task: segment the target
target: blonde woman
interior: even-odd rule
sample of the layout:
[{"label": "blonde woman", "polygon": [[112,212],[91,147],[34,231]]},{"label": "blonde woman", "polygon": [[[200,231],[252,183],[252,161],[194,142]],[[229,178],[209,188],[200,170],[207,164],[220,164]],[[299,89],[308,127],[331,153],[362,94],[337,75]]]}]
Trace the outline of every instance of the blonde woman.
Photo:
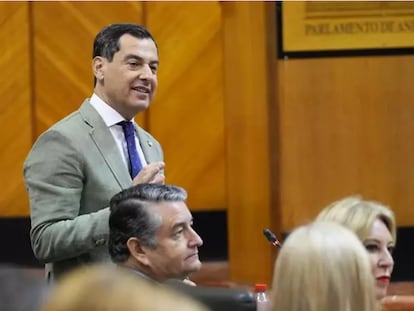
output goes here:
[{"label": "blonde woman", "polygon": [[64,276],[50,296],[42,311],[165,311],[169,310],[190,311],[209,311],[198,303],[157,283],[148,281],[137,276],[134,272],[111,266],[98,266],[89,266],[81,268]]},{"label": "blonde woman", "polygon": [[375,280],[376,290],[376,296],[378,300],[383,299],[386,295],[394,265],[392,255],[396,242],[396,225],[393,212],[387,207],[377,202],[364,200],[360,197],[356,196],[351,196],[333,203],[328,206],[317,215],[317,220],[333,221],[341,224],[345,226],[355,233],[362,242],[368,252],[371,264],[371,269]]},{"label": "blonde woman", "polygon": [[338,224],[331,222],[316,222],[298,228],[291,233],[284,243],[276,262],[273,280],[272,305],[272,311],[373,311],[378,309],[375,297],[373,280],[370,271],[368,255],[358,239],[350,230]]}]

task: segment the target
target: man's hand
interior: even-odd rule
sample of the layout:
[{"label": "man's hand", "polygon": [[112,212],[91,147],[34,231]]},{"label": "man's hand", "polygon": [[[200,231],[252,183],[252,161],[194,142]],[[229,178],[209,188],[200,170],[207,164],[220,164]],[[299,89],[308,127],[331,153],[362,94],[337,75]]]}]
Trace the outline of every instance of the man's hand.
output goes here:
[{"label": "man's hand", "polygon": [[134,179],[133,178],[132,184],[134,185],[146,183],[153,183],[164,184],[165,180],[164,171],[165,163],[163,162],[153,162],[142,168],[142,169]]}]

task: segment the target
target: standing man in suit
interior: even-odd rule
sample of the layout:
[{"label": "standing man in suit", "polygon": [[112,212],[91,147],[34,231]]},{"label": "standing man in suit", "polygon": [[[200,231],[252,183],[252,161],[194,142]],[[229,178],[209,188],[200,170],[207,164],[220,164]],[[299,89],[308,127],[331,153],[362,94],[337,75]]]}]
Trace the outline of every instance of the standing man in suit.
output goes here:
[{"label": "standing man in suit", "polygon": [[[112,24],[101,30],[94,39],[92,67],[94,75],[94,92],[91,98],[85,100],[79,109],[55,124],[37,139],[24,164],[24,177],[30,200],[31,216],[31,241],[35,256],[42,262],[46,263],[46,275],[48,279],[56,278],[71,269],[80,265],[96,262],[110,261],[107,249],[109,207],[109,201],[113,195],[130,186],[142,183],[164,183],[164,168],[162,148],[156,140],[134,122],[134,116],[148,108],[152,100],[157,87],[158,49],[153,37],[144,27],[133,24]],[[122,124],[126,121],[132,121],[129,139]]]}]

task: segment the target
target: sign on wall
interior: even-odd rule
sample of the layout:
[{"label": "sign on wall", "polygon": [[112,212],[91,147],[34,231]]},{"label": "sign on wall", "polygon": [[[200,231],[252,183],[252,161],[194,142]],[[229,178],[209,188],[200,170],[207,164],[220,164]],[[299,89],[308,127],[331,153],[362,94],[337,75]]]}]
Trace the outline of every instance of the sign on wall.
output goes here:
[{"label": "sign on wall", "polygon": [[358,55],[369,54],[414,53],[414,2],[390,1],[284,1],[276,3],[278,26],[279,57],[291,56],[301,56],[346,55],[353,54]]}]

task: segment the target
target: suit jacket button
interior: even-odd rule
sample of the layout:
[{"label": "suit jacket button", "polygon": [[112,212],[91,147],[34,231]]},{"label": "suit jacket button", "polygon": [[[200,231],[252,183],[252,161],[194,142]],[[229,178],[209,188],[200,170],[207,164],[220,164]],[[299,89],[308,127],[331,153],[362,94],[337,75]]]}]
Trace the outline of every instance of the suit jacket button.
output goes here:
[{"label": "suit jacket button", "polygon": [[105,239],[99,239],[95,241],[95,245],[98,246],[100,246],[105,245],[106,241]]}]

